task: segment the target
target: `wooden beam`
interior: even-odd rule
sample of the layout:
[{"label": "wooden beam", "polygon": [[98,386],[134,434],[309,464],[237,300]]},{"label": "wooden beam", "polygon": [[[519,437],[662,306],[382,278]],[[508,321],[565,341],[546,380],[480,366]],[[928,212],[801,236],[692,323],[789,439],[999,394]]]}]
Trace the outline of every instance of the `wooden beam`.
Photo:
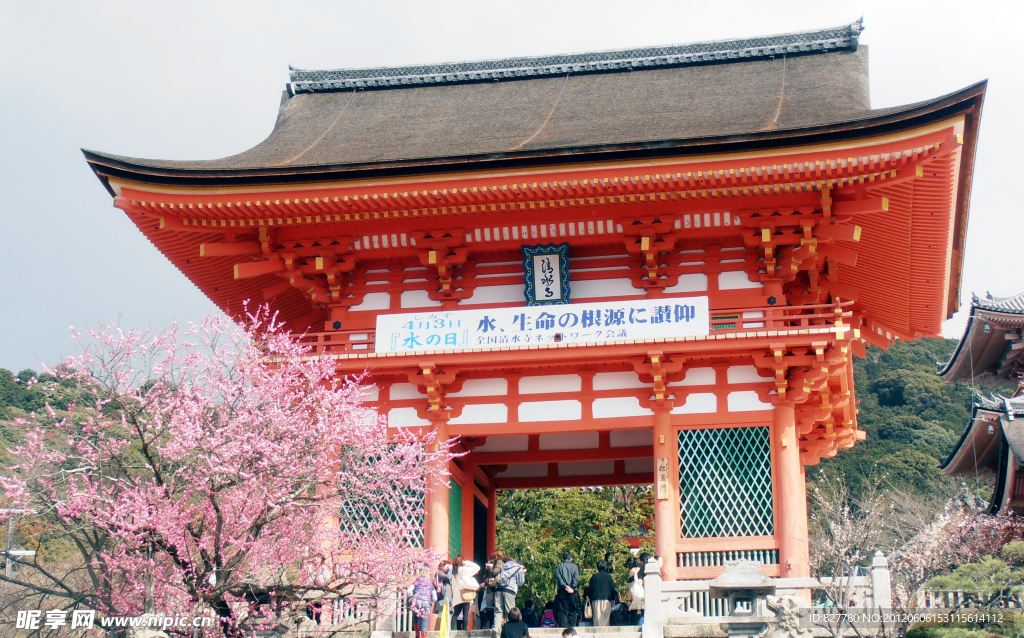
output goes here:
[{"label": "wooden beam", "polygon": [[277,259],[235,264],[234,269],[234,279],[255,277],[267,274],[284,271],[286,268],[284,261]]},{"label": "wooden beam", "polygon": [[199,253],[200,257],[232,256],[258,254],[262,253],[262,244],[257,241],[242,241],[244,242],[222,243],[204,243],[199,245]]},{"label": "wooden beam", "polygon": [[644,473],[568,476],[495,479],[496,489],[531,489],[577,487],[592,487],[630,485],[643,485],[653,483],[653,471]]},{"label": "wooden beam", "polygon": [[653,458],[653,446],[638,446],[633,447],[534,451],[512,452],[471,453],[465,457],[469,462],[480,465],[543,463],[578,461],[619,460],[639,458]]},{"label": "wooden beam", "polygon": [[838,201],[833,203],[833,214],[837,216],[843,215],[866,214],[888,211],[889,205],[889,199],[886,197],[878,197],[860,200],[850,201]]}]

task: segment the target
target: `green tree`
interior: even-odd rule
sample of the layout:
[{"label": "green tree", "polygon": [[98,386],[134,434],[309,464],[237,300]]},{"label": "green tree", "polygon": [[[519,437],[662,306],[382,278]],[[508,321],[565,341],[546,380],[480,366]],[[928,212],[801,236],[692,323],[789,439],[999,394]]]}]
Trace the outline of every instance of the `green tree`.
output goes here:
[{"label": "green tree", "polygon": [[629,487],[620,488],[584,489],[553,489],[500,492],[498,500],[498,547],[510,557],[527,564],[526,585],[520,590],[519,603],[530,596],[541,605],[553,599],[555,592],[553,572],[564,551],[570,551],[581,568],[581,580],[584,585],[596,570],[596,563],[611,551],[616,569],[613,575],[620,593],[624,591],[626,575],[625,564],[630,555],[628,543],[623,538],[636,536],[649,529],[653,518],[653,503],[649,487]]},{"label": "green tree", "polygon": [[940,590],[959,590],[970,596],[984,607],[996,606],[1024,608],[1024,541],[1016,541],[1003,546],[999,557],[986,557],[979,561],[967,563],[958,567],[949,574],[934,578],[929,581],[929,587]]}]

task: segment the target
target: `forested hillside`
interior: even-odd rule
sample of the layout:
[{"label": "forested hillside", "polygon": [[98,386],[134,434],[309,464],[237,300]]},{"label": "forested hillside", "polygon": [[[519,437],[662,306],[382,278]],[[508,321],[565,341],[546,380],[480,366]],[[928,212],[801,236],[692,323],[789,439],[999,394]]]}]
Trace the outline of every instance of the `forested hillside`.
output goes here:
[{"label": "forested hillside", "polygon": [[[819,467],[822,472],[843,474],[855,497],[868,481],[879,480],[886,484],[927,495],[946,492],[954,481],[942,477],[938,465],[948,454],[966,426],[970,413],[971,390],[967,385],[943,383],[936,373],[939,364],[948,360],[958,342],[946,339],[923,339],[914,342],[894,344],[887,352],[873,347],[868,349],[866,358],[855,361],[855,386],[859,409],[858,420],[860,429],[867,433],[867,439],[848,450],[841,450],[835,458],[823,460]],[[813,479],[816,473],[814,468],[808,468],[808,478]]]},{"label": "forested hillside", "polygon": [[42,389],[33,385],[31,380],[37,375],[32,370],[25,370],[16,375],[7,369],[0,368],[0,467],[5,467],[11,464],[11,458],[7,450],[11,445],[22,441],[22,435],[12,422],[17,416],[45,408],[46,397]]}]

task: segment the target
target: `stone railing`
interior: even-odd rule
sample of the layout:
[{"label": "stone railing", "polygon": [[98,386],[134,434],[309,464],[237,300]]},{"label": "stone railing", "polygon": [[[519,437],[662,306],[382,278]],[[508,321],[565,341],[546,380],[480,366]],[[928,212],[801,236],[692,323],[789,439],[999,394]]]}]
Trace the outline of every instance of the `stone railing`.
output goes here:
[{"label": "stone railing", "polygon": [[[657,563],[649,562],[645,571],[645,617],[641,638],[664,638],[666,625],[719,625],[727,620],[730,614],[728,599],[719,593],[713,593],[710,580],[686,580],[662,583]],[[771,578],[777,596],[799,596],[810,601],[814,590],[826,590],[841,600],[843,606],[882,611],[891,610],[892,600],[891,576],[886,557],[880,552],[876,552],[871,566],[850,576],[835,578]],[[916,595],[916,603],[912,608],[918,610],[942,608],[973,608],[976,603],[973,596],[963,591],[920,590]],[[760,617],[773,617],[774,613],[768,610],[762,601],[754,615]],[[835,606],[835,602],[827,601],[818,605],[826,608]],[[675,631],[670,635],[689,635],[685,632]],[[655,600],[660,601],[658,605],[651,604]]]}]

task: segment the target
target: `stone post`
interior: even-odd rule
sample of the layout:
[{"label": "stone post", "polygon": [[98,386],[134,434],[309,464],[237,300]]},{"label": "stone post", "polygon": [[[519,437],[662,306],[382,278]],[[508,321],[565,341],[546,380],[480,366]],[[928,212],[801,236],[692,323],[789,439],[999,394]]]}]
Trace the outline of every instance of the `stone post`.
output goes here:
[{"label": "stone post", "polygon": [[662,582],[659,563],[651,559],[644,567],[644,619],[641,638],[663,638],[664,634],[665,612],[661,597]]},{"label": "stone post", "polygon": [[871,571],[872,589],[872,597],[875,608],[887,609],[891,609],[891,575],[888,566],[887,559],[880,550],[876,552],[873,558]]}]

